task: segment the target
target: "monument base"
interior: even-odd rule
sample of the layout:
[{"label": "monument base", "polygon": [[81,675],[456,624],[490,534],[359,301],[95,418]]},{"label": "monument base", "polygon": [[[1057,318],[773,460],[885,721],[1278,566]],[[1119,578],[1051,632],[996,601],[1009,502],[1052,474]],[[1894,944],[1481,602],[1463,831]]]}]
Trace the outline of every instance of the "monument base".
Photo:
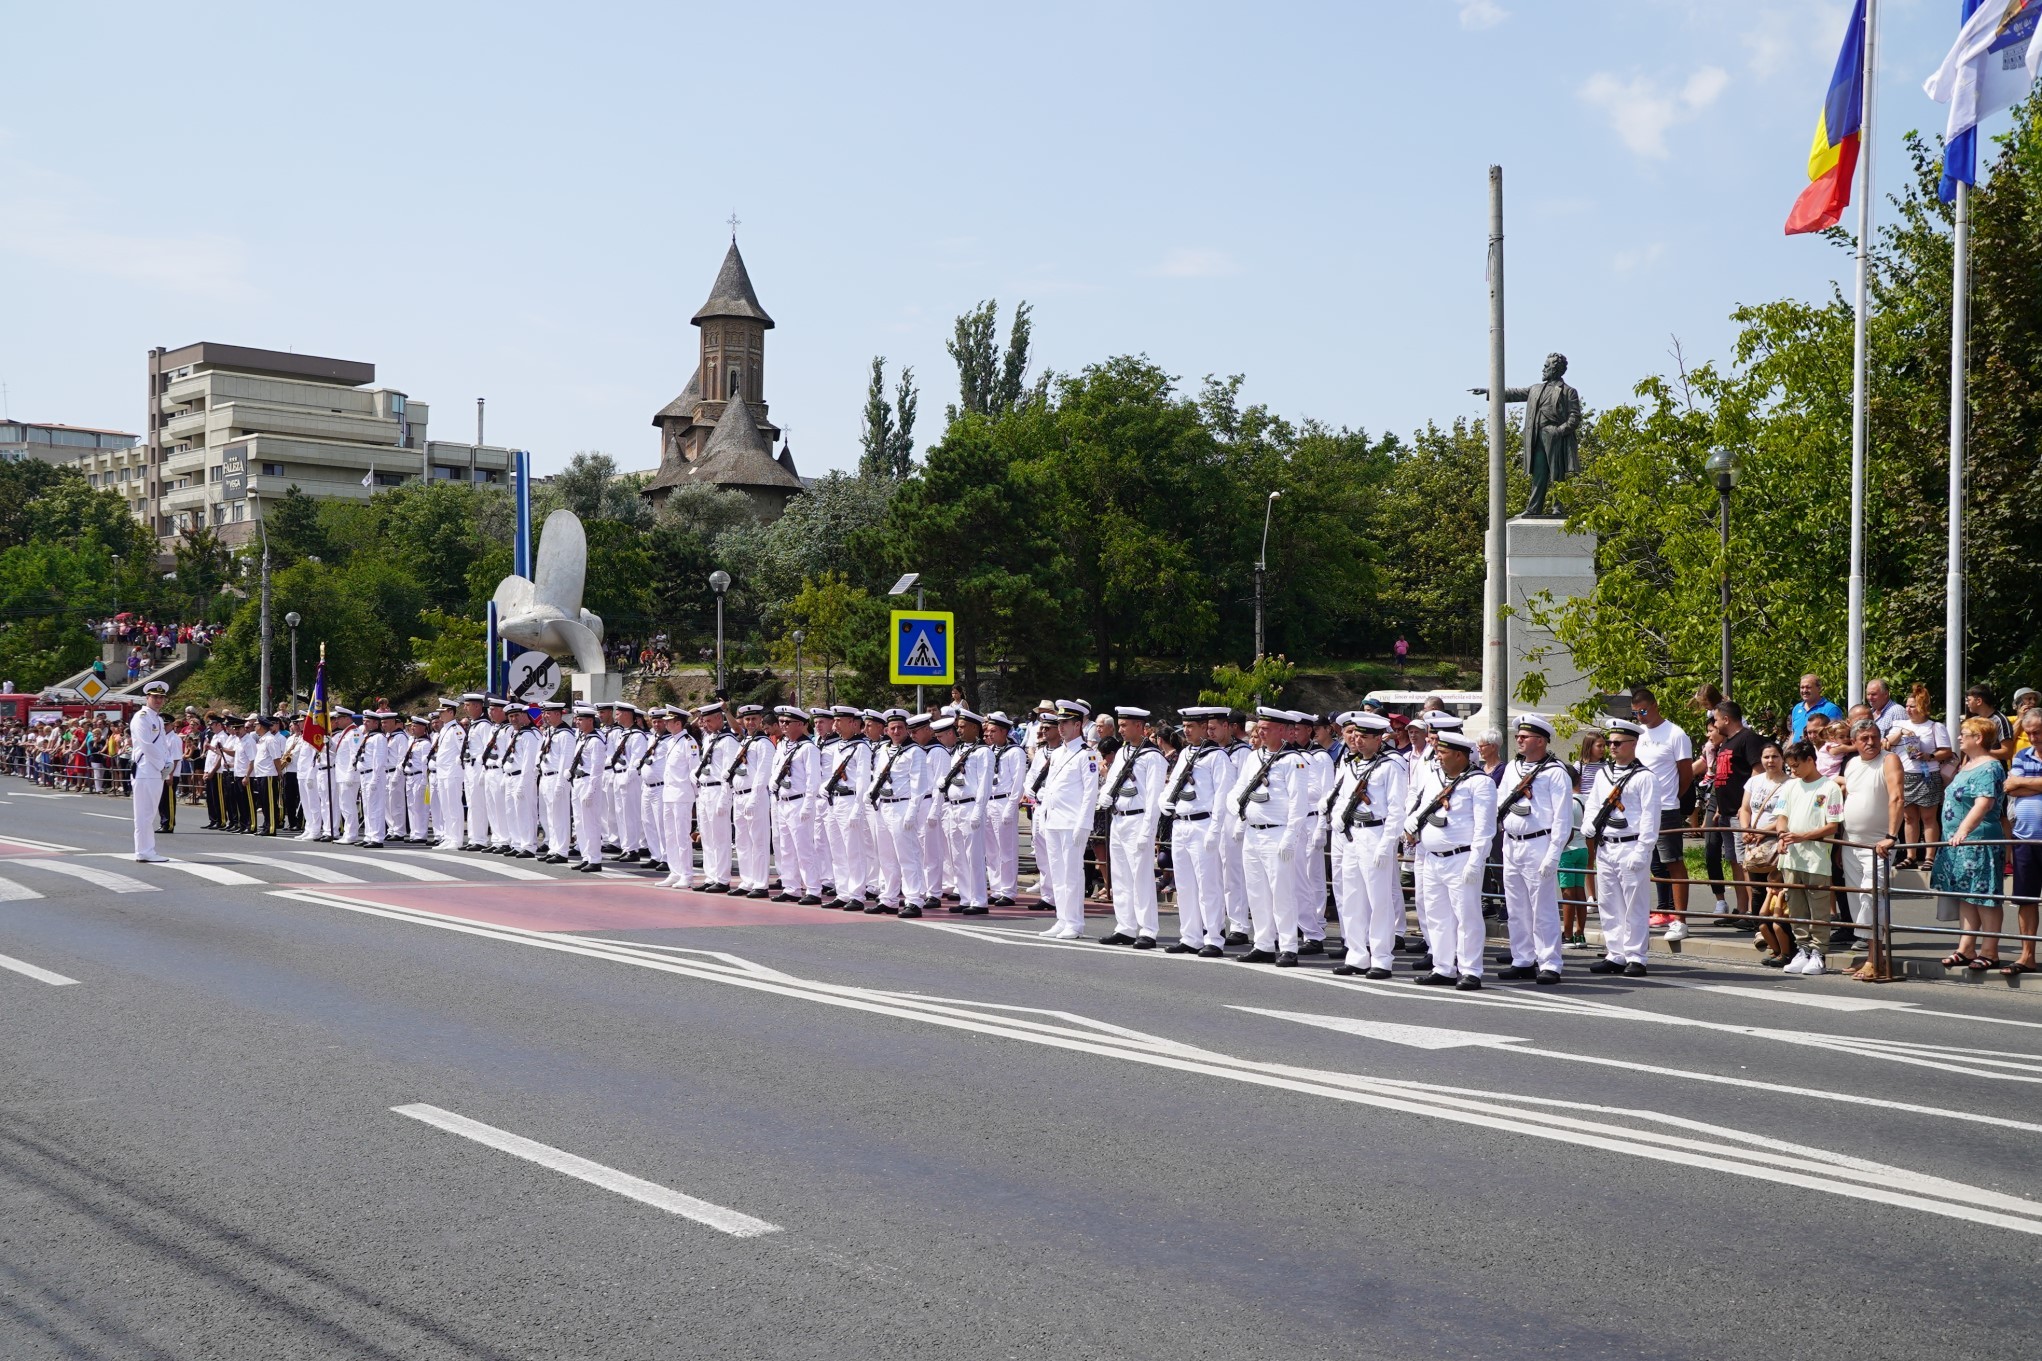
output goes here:
[{"label": "monument base", "polygon": [[1506,523],[1507,622],[1506,645],[1513,708],[1520,706],[1518,684],[1527,673],[1538,672],[1545,678],[1545,691],[1536,704],[1522,706],[1554,714],[1591,697],[1595,689],[1575,665],[1569,650],[1531,616],[1533,606],[1547,612],[1569,600],[1591,593],[1595,583],[1596,535],[1588,532],[1568,532],[1562,519],[1519,517]]},{"label": "monument base", "polygon": [[575,672],[570,675],[570,688],[574,702],[599,705],[616,703],[622,699],[623,679],[621,673],[589,673]]}]

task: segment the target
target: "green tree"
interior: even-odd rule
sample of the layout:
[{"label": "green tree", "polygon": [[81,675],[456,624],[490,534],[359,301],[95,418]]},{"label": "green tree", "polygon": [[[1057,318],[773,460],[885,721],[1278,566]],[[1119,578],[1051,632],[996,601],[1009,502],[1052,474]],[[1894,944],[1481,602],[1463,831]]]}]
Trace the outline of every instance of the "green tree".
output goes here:
[{"label": "green tree", "polygon": [[75,470],[47,463],[39,459],[0,460],[0,552],[46,535],[47,530],[38,517],[30,512],[32,503],[65,479],[74,479],[82,487],[89,485]]},{"label": "green tree", "polygon": [[325,503],[307,494],[297,484],[291,484],[282,498],[264,503],[264,532],[268,535],[273,571],[288,567],[309,557],[337,563],[338,559],[326,527]]},{"label": "green tree", "polygon": [[[593,450],[574,453],[566,469],[553,477],[551,485],[561,506],[574,512],[586,524],[598,520],[610,520],[641,528],[649,525],[654,516],[639,492],[645,479],[639,474],[619,475],[614,458]],[[534,506],[535,530],[544,522]]]},{"label": "green tree", "polygon": [[[391,564],[369,561],[338,568],[326,563],[301,562],[271,576],[275,611],[296,610],[303,618],[300,633],[313,655],[325,644],[330,688],[337,702],[358,701],[371,696],[401,693],[411,683],[412,667],[407,641],[418,633],[422,595],[416,583]],[[182,690],[252,707],[258,694],[260,668],[259,601],[245,601],[216,644],[205,666]],[[273,669],[280,653],[272,652]]]},{"label": "green tree", "polygon": [[22,692],[39,690],[87,667],[98,653],[97,641],[84,622],[90,615],[105,613],[111,601],[112,559],[102,546],[41,540],[0,550],[0,679],[12,680]]},{"label": "green tree", "polygon": [[[1487,517],[1487,434],[1484,422],[1458,418],[1447,430],[1431,424],[1393,451],[1374,510],[1371,535],[1378,547],[1380,583],[1377,610],[1384,633],[1411,633],[1421,649],[1472,657],[1481,647]],[[1521,506],[1529,493],[1521,472],[1514,472],[1506,494],[1512,506]]]},{"label": "green tree", "polygon": [[911,366],[902,368],[893,403],[888,401],[885,388],[885,357],[873,357],[861,432],[860,478],[876,480],[905,478],[913,468],[913,434],[918,404]]},{"label": "green tree", "polygon": [[221,594],[233,577],[234,567],[232,555],[214,530],[201,523],[182,531],[173,549],[177,586],[188,612],[195,616],[209,617]]},{"label": "green tree", "polygon": [[946,409],[946,421],[952,423],[965,414],[997,417],[1023,403],[1032,334],[1032,308],[1025,300],[1016,307],[1004,355],[997,344],[998,301],[989,299],[956,319],[953,338],[945,344],[958,369],[960,401]]},{"label": "green tree", "polygon": [[[792,669],[798,659],[803,670],[820,667],[823,675],[825,702],[836,703],[837,674],[857,644],[855,629],[869,614],[870,596],[837,573],[825,573],[821,578],[804,581],[798,593],[780,611],[786,626],[769,651],[775,664]],[[798,648],[791,636],[797,630],[805,634]]]},{"label": "green tree", "polygon": [[1212,686],[1200,691],[1200,703],[1212,705],[1223,704],[1234,710],[1251,712],[1255,705],[1272,701],[1279,697],[1294,677],[1297,668],[1281,654],[1259,656],[1247,669],[1232,663],[1222,663],[1211,672]]},{"label": "green tree", "polygon": [[410,639],[411,650],[422,672],[431,683],[444,691],[467,692],[484,689],[486,682],[486,623],[466,614],[455,614],[429,608],[420,614],[421,635]]}]

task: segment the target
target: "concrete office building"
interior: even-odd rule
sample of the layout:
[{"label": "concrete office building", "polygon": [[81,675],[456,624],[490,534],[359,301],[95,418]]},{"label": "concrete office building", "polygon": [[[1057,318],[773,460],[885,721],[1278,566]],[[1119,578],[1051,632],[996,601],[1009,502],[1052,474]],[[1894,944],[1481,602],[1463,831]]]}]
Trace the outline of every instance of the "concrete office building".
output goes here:
[{"label": "concrete office building", "polygon": [[139,437],[132,433],[58,424],[25,422],[0,417],[0,461],[19,461],[31,458],[54,464],[70,465],[101,452],[114,453],[133,449]]},{"label": "concrete office building", "polygon": [[427,440],[428,406],[397,390],[375,386],[374,364],[203,342],[172,350],[152,349],[147,356],[147,434],[141,462],[146,479],[139,516],[167,541],[191,526],[212,525],[230,545],[249,541],[264,502],[282,497],[292,485],[315,497],[366,500],[373,491],[421,477],[479,483],[506,483],[512,459],[509,449]]}]

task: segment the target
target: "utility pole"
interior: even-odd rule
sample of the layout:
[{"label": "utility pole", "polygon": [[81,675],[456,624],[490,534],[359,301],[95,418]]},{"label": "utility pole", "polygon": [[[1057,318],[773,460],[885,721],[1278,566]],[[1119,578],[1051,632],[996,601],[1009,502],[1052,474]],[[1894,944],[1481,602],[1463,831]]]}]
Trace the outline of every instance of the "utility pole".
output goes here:
[{"label": "utility pole", "polygon": [[261,519],[257,518],[256,523],[262,546],[260,565],[260,624],[259,713],[266,716],[271,712],[271,649],[273,638],[273,625],[271,610],[270,556],[265,527]]},{"label": "utility pole", "polygon": [[1484,703],[1492,726],[1507,734],[1511,729],[1508,713],[1509,677],[1505,620],[1507,555],[1505,431],[1506,427],[1504,293],[1503,176],[1501,165],[1489,166],[1489,230],[1488,263],[1490,338],[1488,441],[1489,445],[1489,525],[1487,534],[1482,666]]}]

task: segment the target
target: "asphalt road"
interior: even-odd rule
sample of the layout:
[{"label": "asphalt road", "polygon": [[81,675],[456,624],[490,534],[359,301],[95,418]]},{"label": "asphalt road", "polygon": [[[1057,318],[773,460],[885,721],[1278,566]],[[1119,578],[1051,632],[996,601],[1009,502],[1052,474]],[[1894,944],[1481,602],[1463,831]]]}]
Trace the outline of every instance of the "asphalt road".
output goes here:
[{"label": "asphalt road", "polygon": [[161,844],[182,866],[126,860],[125,805],[0,782],[0,1356],[11,1358],[1272,1357],[1865,1358],[1992,1355],[2020,1344],[2042,1260],[2042,1200],[2030,1199],[2042,1137],[2042,1008],[2032,995],[1922,984],[1879,987],[1693,964],[1655,968],[1653,978],[1455,993],[1229,963],[1037,941],[1040,913],[917,923],[658,891],[633,874],[564,877],[526,862],[347,849],[184,830]]}]

